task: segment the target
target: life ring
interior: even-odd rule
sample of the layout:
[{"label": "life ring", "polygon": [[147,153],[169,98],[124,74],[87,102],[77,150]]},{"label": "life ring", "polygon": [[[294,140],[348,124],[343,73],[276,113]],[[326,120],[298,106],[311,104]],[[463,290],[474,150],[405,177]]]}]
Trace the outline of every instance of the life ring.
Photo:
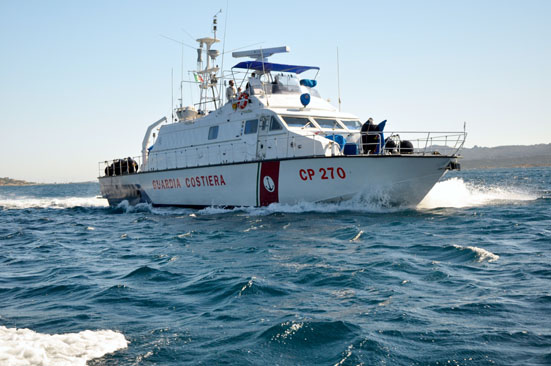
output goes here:
[{"label": "life ring", "polygon": [[244,109],[247,105],[249,96],[246,92],[242,92],[244,93],[241,93],[238,99],[237,105],[238,105],[240,109]]}]

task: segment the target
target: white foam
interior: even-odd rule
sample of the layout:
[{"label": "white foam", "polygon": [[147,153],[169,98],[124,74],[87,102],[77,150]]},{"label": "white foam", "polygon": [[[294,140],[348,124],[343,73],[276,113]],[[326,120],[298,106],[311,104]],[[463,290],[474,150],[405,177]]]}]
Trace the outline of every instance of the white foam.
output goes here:
[{"label": "white foam", "polygon": [[340,366],[344,364],[347,360],[349,358],[352,356],[353,348],[354,350],[354,345],[353,344],[349,345],[344,353],[344,357],[338,362],[333,366]]},{"label": "white foam", "polygon": [[467,249],[472,251],[476,254],[477,258],[477,262],[482,262],[486,260],[489,262],[494,262],[498,260],[499,259],[499,255],[497,255],[491,252],[479,247],[471,246],[464,247],[459,245],[454,245],[454,247],[463,250]]},{"label": "white foam", "polygon": [[78,333],[56,334],[52,335],[38,333],[28,329],[8,328],[0,325],[0,365],[11,366],[33,366],[44,365],[67,366],[85,366],[87,361],[94,359],[127,347],[128,343],[123,334],[109,330],[99,330],[95,331],[87,330]]},{"label": "white foam", "polygon": [[131,205],[127,200],[122,200],[116,207],[116,209],[124,210],[123,211],[128,214],[137,213],[150,213],[161,216],[184,215],[189,215],[191,216],[195,214],[190,215],[191,209],[176,207],[155,207],[150,203],[143,202],[135,205]]},{"label": "white foam", "polygon": [[361,236],[364,232],[363,230],[359,230],[359,231],[355,237],[350,240],[351,242],[355,242],[359,240]]},{"label": "white foam", "polygon": [[197,213],[201,214],[202,215],[212,215],[221,214],[229,212],[239,211],[242,210],[238,208],[236,209],[228,209],[220,207],[209,206],[198,211]]},{"label": "white foam", "polygon": [[43,208],[50,208],[61,209],[77,207],[107,207],[108,205],[107,200],[97,198],[96,196],[90,197],[55,197],[41,198],[21,196],[16,198],[6,197],[0,196],[0,206],[9,209]]},{"label": "white foam", "polygon": [[[116,207],[117,209],[121,209],[122,210],[126,213],[145,212],[153,212],[153,208],[151,204],[149,203],[139,203],[135,205],[130,205],[130,203],[126,200],[121,201]],[[162,214],[162,211],[161,213],[158,214]]]},{"label": "white foam", "polygon": [[297,322],[291,321],[293,322],[286,322],[282,324],[281,325],[288,328],[282,333],[280,335],[279,333],[272,337],[272,340],[284,340],[291,337],[297,333],[304,325],[305,324],[301,322]]},{"label": "white foam", "polygon": [[333,213],[347,211],[374,213],[394,212],[399,211],[404,209],[404,207],[388,207],[383,203],[375,203],[365,202],[359,198],[335,203],[324,203],[302,202],[294,204],[273,203],[265,207],[238,207],[230,209],[215,207],[208,207],[197,212],[200,215],[207,215],[233,213],[243,212],[252,216],[264,216],[276,213],[305,213],[309,212],[316,213]]},{"label": "white foam", "polygon": [[490,204],[495,204],[516,201],[528,201],[535,200],[539,197],[532,193],[528,192],[512,187],[503,187],[478,185],[464,182],[463,179],[455,177],[448,180],[437,183],[417,207],[420,209],[426,209],[450,207],[458,208],[480,206]]},{"label": "white foam", "polygon": [[241,297],[244,291],[253,286],[253,283],[256,278],[254,275],[248,282],[249,283],[245,284],[239,292],[238,297]]}]

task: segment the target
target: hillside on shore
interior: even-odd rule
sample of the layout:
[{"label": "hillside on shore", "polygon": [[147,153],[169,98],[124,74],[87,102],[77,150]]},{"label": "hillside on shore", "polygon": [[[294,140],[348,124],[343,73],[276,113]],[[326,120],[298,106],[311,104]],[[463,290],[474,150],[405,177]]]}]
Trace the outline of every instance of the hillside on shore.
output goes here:
[{"label": "hillside on shore", "polygon": [[0,186],[18,186],[35,185],[36,183],[24,181],[25,180],[17,180],[6,177],[2,178],[0,178]]},{"label": "hillside on shore", "polygon": [[519,145],[492,147],[481,147],[475,146],[472,148],[463,148],[461,152],[462,157],[461,162],[462,169],[483,169],[502,168],[525,167],[532,167],[551,166],[551,144],[539,144],[537,145]]}]

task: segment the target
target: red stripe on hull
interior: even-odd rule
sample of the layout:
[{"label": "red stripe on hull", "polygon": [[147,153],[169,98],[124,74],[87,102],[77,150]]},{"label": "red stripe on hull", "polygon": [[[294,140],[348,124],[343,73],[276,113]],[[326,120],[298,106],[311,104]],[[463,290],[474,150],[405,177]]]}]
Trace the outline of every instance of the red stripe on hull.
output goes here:
[{"label": "red stripe on hull", "polygon": [[272,203],[279,202],[279,194],[278,190],[279,180],[279,175],[280,161],[261,162],[260,178],[258,183],[259,185],[259,202],[260,206],[267,206]]}]

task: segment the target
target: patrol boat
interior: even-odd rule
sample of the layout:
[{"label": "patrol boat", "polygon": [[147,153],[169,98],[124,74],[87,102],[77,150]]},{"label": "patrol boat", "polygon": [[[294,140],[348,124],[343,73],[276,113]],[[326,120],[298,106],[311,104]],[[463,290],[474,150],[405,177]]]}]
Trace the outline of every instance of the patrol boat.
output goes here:
[{"label": "patrol boat", "polygon": [[[288,46],[235,52],[232,57],[249,59],[236,64],[226,73],[215,64],[220,52],[212,47],[219,42],[214,29],[214,37],[198,38],[198,62],[194,83],[200,90],[200,100],[194,105],[185,107],[180,103],[171,116],[162,118],[148,127],[141,146],[141,156],[104,161],[99,164],[99,181],[102,195],[113,206],[127,200],[129,204],[148,203],[157,206],[207,207],[266,206],[273,203],[292,204],[303,202],[334,202],[353,199],[382,202],[389,205],[417,205],[448,170],[459,169],[458,154],[465,141],[467,132],[389,132],[384,130],[386,121],[375,125],[370,119],[363,124],[356,115],[342,112],[320,96],[316,85],[319,67],[275,63],[267,60],[273,56],[291,51]],[[230,80],[236,85],[224,91]],[[307,74],[314,74],[310,79],[302,76]]]}]

